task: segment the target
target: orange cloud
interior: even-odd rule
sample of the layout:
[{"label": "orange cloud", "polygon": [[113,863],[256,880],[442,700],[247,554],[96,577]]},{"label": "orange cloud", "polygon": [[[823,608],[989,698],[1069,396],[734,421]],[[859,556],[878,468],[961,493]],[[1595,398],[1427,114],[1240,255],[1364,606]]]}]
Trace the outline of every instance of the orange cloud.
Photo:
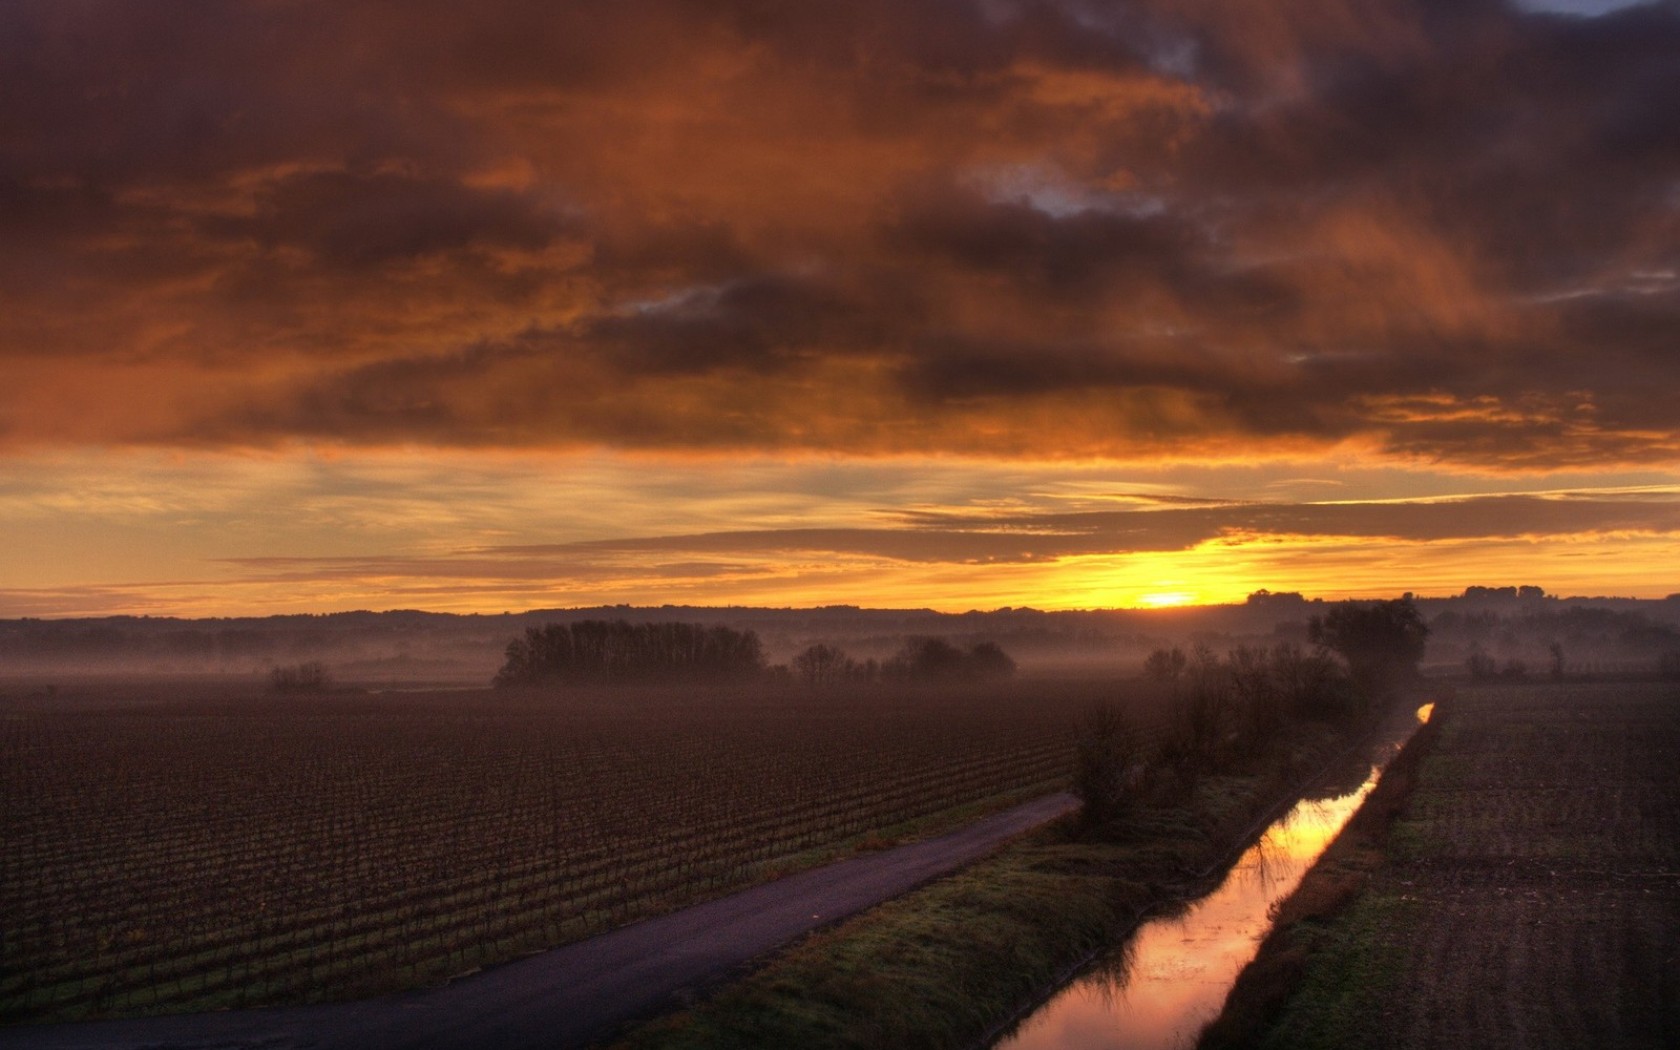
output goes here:
[{"label": "orange cloud", "polygon": [[[1114,5],[1104,10],[894,3],[822,11],[653,2],[564,10],[503,0],[466,28],[430,5],[341,5],[325,19],[282,8],[181,21],[169,5],[100,7],[101,18],[35,2],[17,5],[5,88],[19,103],[6,150],[3,355],[14,381],[0,395],[0,440],[13,448],[85,441],[204,445],[318,440],[544,447],[586,444],[757,449],[800,447],[869,455],[914,448],[1033,457],[1324,449],[1346,442],[1490,470],[1547,465],[1520,450],[1546,441],[1562,462],[1673,462],[1653,393],[1674,379],[1657,345],[1679,315],[1671,129],[1651,87],[1675,78],[1673,13],[1639,8],[1573,24],[1472,5],[1459,13],[1399,0]],[[1593,398],[1593,426],[1375,418],[1355,408],[1426,395],[1541,402],[1583,390]],[[146,392],[144,408],[108,404],[98,374]]]}]

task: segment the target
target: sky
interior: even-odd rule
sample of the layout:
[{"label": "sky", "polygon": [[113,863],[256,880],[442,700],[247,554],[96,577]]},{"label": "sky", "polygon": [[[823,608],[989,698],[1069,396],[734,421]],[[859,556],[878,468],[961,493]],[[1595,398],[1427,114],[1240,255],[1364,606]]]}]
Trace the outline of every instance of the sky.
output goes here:
[{"label": "sky", "polygon": [[1543,585],[1550,593],[1662,597],[1680,590],[1680,3],[1579,0],[867,0],[839,5],[727,0],[109,2],[8,0],[0,20],[0,616],[225,615],[401,608],[480,612],[605,604],[1082,608],[1236,601],[1260,587],[1328,598],[1455,593],[1470,585]]}]

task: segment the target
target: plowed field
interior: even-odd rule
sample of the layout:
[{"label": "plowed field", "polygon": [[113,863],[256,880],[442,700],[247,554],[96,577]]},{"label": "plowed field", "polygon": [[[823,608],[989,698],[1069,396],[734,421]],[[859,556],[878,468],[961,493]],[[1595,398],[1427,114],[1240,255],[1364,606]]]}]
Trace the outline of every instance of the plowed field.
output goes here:
[{"label": "plowed field", "polygon": [[819,694],[790,685],[757,691],[616,690],[279,699],[258,697],[127,703],[112,689],[108,708],[66,697],[38,709],[0,710],[0,1023],[238,1007],[365,995],[424,984],[582,938],[796,870],[858,845],[877,849],[897,835],[939,830],[1065,782],[1075,717],[1101,684],[1046,689],[1015,681],[990,689]]},{"label": "plowed field", "polygon": [[1360,897],[1319,939],[1304,979],[1266,1045],[1434,1048],[1489,1047],[1670,1047],[1680,1045],[1680,690],[1672,683],[1548,683],[1468,690],[1451,705],[1434,752],[1425,761],[1414,794],[1389,838],[1389,858]]}]

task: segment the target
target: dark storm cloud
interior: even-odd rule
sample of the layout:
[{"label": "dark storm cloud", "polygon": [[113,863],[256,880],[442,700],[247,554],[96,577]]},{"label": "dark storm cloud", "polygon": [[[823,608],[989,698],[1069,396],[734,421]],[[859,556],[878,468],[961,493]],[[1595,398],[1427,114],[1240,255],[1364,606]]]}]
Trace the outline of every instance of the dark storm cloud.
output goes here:
[{"label": "dark storm cloud", "polygon": [[835,288],[787,276],[762,274],[730,282],[718,288],[704,287],[681,293],[667,301],[642,305],[625,314],[592,319],[580,333],[582,341],[597,348],[629,372],[705,372],[724,364],[749,365],[761,369],[778,367],[781,358],[804,349],[849,347],[883,338],[868,306],[850,300]]},{"label": "dark storm cloud", "polygon": [[901,219],[889,240],[911,251],[931,255],[937,261],[985,273],[998,274],[1030,286],[1032,291],[1060,298],[1089,299],[1148,282],[1182,285],[1199,283],[1200,270],[1193,256],[1207,245],[1194,226],[1180,217],[1157,214],[1123,214],[1088,207],[1060,218],[1020,201],[991,202],[974,193],[942,186],[903,207]]},{"label": "dark storm cloud", "polygon": [[760,262],[749,247],[725,224],[713,220],[688,223],[652,224],[605,232],[594,241],[591,264],[597,271],[622,277],[663,280],[674,283],[688,281],[706,285],[754,271]]},{"label": "dark storm cloud", "polygon": [[[0,358],[20,366],[0,398],[0,432],[7,442],[277,443],[292,437],[536,446],[568,443],[1052,456],[1264,453],[1348,441],[1380,453],[1494,470],[1677,459],[1669,392],[1680,380],[1672,339],[1680,298],[1680,3],[1655,2],[1588,19],[1529,13],[1495,0],[1068,0],[791,5],[696,2],[401,4],[28,3],[0,8]],[[145,405],[110,409],[72,370],[121,366]]]},{"label": "dark storm cloud", "polygon": [[1649,5],[1590,20],[1515,16],[1500,3],[1418,5],[1414,45],[1368,61],[1362,48],[1327,48],[1304,58],[1307,80],[1301,92],[1264,107],[1231,106],[1194,139],[1187,172],[1228,192],[1288,194],[1317,186],[1349,193],[1381,193],[1417,209],[1417,217],[1470,240],[1500,275],[1552,289],[1556,282],[1580,279],[1643,241],[1641,225],[1674,226],[1672,188],[1680,154],[1680,119],[1665,101],[1680,90],[1680,21],[1674,4]]},{"label": "dark storm cloud", "polygon": [[1168,385],[1180,388],[1204,385],[1210,377],[1191,361],[1175,360],[1166,352],[1155,360],[1125,349],[1076,344],[1066,345],[1046,342],[1006,341],[958,337],[932,337],[919,345],[919,352],[900,374],[900,380],[923,403],[1074,389]]},{"label": "dark storm cloud", "polygon": [[[399,440],[414,434],[443,434],[466,444],[525,443],[550,439],[585,441],[609,432],[624,444],[661,443],[693,423],[677,407],[630,389],[633,379],[663,383],[717,375],[724,396],[734,383],[795,370],[813,347],[836,353],[876,344],[884,337],[879,313],[861,308],[845,291],[817,281],[783,274],[759,274],[717,286],[700,286],[660,300],[635,303],[623,310],[588,315],[569,325],[534,328],[452,352],[382,359],[331,371],[299,384],[280,406],[262,398],[202,424],[205,431],[223,440],[257,440],[278,430],[365,440]],[[689,434],[684,443],[709,444],[705,434]]]},{"label": "dark storm cloud", "polygon": [[472,151],[472,128],[452,118],[436,93],[407,92],[420,78],[385,64],[381,41],[364,37],[371,5],[333,7],[296,3],[206,5],[177,0],[148,3],[24,1],[0,10],[0,90],[8,100],[2,124],[7,160],[30,174],[121,187],[160,177],[215,181],[250,165],[349,161],[405,156],[429,163]]},{"label": "dark storm cloud", "polygon": [[250,239],[270,250],[287,246],[301,247],[328,266],[373,266],[469,247],[539,249],[551,243],[568,226],[563,208],[532,193],[470,187],[447,179],[414,177],[396,173],[353,173],[337,171],[300,174],[277,179],[260,194],[254,216],[210,222],[205,231],[215,236]]}]

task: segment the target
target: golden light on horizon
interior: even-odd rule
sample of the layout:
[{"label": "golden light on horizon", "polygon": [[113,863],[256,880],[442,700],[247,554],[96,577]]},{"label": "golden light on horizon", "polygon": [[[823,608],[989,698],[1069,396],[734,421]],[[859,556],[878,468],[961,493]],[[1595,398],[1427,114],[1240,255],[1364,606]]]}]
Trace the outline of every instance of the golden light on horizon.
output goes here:
[{"label": "golden light on horizon", "polygon": [[1149,592],[1140,597],[1140,605],[1149,608],[1156,608],[1175,607],[1196,604],[1196,594],[1186,591]]},{"label": "golden light on horizon", "polygon": [[[1228,504],[1194,499],[1178,467],[1152,476],[1123,465],[1019,465],[996,461],[830,461],[763,457],[697,465],[692,459],[609,454],[522,456],[427,451],[375,454],[341,450],[332,455],[61,454],[20,460],[0,501],[0,522],[15,556],[0,575],[0,616],[59,616],[127,614],[211,616],[418,608],[463,613],[623,604],[806,607],[835,604],[936,610],[1154,608],[1241,603],[1261,589],[1329,600],[1397,595],[1450,596],[1473,584],[1535,583],[1556,594],[1661,598],[1680,589],[1649,566],[1680,564],[1680,487],[1670,484],[1448,498],[1300,500]],[[1300,464],[1210,471],[1210,489],[1313,492]],[[1462,481],[1414,474],[1380,484],[1436,492]]]}]

